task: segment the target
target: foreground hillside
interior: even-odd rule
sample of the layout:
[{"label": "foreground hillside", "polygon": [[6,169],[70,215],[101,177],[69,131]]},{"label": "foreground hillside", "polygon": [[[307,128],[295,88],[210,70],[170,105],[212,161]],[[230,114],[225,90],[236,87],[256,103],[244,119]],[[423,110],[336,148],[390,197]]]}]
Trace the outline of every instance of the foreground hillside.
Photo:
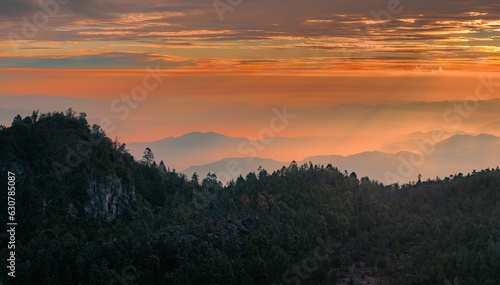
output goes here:
[{"label": "foreground hillside", "polygon": [[[331,165],[292,164],[270,174],[265,169],[241,177],[224,187],[214,175],[186,177],[168,170],[168,163],[157,163],[148,152],[139,163],[127,152],[126,146],[108,138],[99,126],[89,126],[83,113],[77,116],[70,109],[66,114],[54,113],[15,119],[11,127],[0,129],[0,185],[7,185],[7,171],[16,173],[16,218],[18,225],[16,240],[16,284],[368,284],[500,284],[500,169],[487,169],[467,175],[458,174],[438,181],[420,181],[404,186],[385,186],[380,183],[357,177],[355,173],[343,173]],[[5,238],[0,251],[3,260],[9,256]],[[0,276],[5,279],[8,270],[4,265],[0,270]],[[7,203],[1,203],[0,211],[7,214]],[[2,191],[2,201],[7,201],[7,191]],[[14,284],[13,279],[7,279],[5,284]]]}]

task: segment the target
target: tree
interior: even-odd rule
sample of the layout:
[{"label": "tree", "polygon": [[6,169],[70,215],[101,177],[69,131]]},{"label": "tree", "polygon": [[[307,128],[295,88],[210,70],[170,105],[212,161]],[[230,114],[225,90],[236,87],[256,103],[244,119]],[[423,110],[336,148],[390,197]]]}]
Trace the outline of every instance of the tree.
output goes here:
[{"label": "tree", "polygon": [[161,172],[166,173],[167,171],[166,167],[163,161],[164,160],[161,160],[159,166],[160,171],[163,171]]},{"label": "tree", "polygon": [[100,141],[104,140],[105,136],[106,138],[106,132],[101,128],[102,127],[96,124],[93,124],[91,130],[91,134],[95,137]]},{"label": "tree", "polygon": [[194,173],[193,174],[191,178],[191,182],[194,184],[192,185],[198,186],[199,184],[199,177],[196,172]]},{"label": "tree", "polygon": [[37,122],[37,121],[39,117],[39,112],[37,109],[35,112],[35,109],[32,113],[31,118],[33,123]]},{"label": "tree", "polygon": [[143,159],[142,157],[141,163],[147,166],[152,166],[154,161],[154,155],[150,148],[146,148],[143,154]]},{"label": "tree", "polygon": [[122,154],[127,152],[126,145],[124,142],[123,144],[119,144],[118,150],[117,148],[118,153],[122,153]]},{"label": "tree", "polygon": [[66,112],[66,117],[70,118],[74,118],[76,113],[71,107],[67,109]]},{"label": "tree", "polygon": [[22,117],[18,114],[17,114],[14,119],[12,123],[12,126],[22,123]]}]

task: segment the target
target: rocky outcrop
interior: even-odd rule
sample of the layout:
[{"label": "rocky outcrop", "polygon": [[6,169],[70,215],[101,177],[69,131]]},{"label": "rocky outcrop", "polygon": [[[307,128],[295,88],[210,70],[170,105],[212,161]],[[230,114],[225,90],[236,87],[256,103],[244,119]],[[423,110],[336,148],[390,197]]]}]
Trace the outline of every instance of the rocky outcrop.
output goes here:
[{"label": "rocky outcrop", "polygon": [[118,216],[124,213],[128,209],[135,208],[136,200],[135,187],[133,183],[123,183],[122,179],[114,176],[105,176],[99,179],[93,179],[89,181],[87,189],[89,200],[85,203],[84,208],[85,215],[90,219],[94,221],[112,221]]}]

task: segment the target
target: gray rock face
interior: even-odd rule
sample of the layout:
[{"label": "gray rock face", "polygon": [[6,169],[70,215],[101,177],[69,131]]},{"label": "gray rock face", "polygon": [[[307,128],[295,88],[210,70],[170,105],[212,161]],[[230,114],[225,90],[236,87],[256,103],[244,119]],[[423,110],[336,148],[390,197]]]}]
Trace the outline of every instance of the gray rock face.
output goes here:
[{"label": "gray rock face", "polygon": [[127,184],[123,183],[121,178],[113,176],[107,176],[97,179],[89,180],[87,191],[89,199],[84,206],[85,215],[90,219],[98,222],[104,220],[109,222],[113,220],[118,216],[124,213],[127,208],[130,209],[135,207],[136,201],[135,187],[133,183]]}]

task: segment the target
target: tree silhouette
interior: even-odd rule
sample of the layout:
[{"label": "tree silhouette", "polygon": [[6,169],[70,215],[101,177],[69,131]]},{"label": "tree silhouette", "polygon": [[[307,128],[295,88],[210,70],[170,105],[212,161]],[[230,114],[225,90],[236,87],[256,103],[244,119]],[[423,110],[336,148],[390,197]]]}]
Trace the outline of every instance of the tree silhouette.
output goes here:
[{"label": "tree silhouette", "polygon": [[164,173],[168,172],[167,171],[166,167],[163,161],[164,160],[161,160],[159,165],[159,169]]},{"label": "tree silhouette", "polygon": [[141,163],[147,166],[152,166],[154,161],[154,155],[150,148],[148,148],[150,147],[146,148],[143,154],[143,159],[142,157]]}]

